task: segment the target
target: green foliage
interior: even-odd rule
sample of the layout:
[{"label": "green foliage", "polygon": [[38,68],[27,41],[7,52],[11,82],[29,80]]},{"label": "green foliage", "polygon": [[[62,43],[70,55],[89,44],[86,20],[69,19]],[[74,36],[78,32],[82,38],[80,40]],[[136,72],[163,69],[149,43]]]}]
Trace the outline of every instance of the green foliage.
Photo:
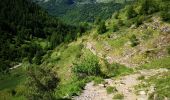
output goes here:
[{"label": "green foliage", "polygon": [[[0,62],[0,71],[7,71],[11,66],[13,62],[21,62],[22,58],[27,57],[32,64],[32,58],[36,57],[35,58],[35,63],[37,64],[41,64],[41,56],[44,55],[40,52],[43,51],[44,53],[44,50],[40,50],[39,48],[41,47],[37,46],[38,43],[33,43],[32,39],[42,38],[40,39],[45,39],[49,38],[49,41],[52,49],[63,42],[68,42],[76,39],[79,34],[80,37],[85,30],[82,26],[73,26],[65,24],[61,22],[57,19],[51,16],[50,16],[43,10],[41,8],[30,1],[26,0],[6,0],[0,4],[0,33],[0,39],[1,37],[0,43],[2,44],[0,47],[0,57],[1,55]],[[46,50],[50,48],[47,45]]]},{"label": "green foliage", "polygon": [[100,22],[98,27],[97,30],[98,34],[102,34],[106,32],[107,31],[106,26],[104,21]]},{"label": "green foliage", "polygon": [[55,95],[59,98],[64,98],[62,97],[67,96],[66,98],[70,98],[72,96],[80,95],[81,91],[84,87],[85,85],[88,81],[88,79],[81,79],[83,80],[77,79],[73,79],[72,81],[66,84],[60,85],[59,88],[58,87],[55,93]]},{"label": "green foliage", "polygon": [[14,70],[10,70],[8,74],[0,74],[0,82],[1,86],[0,84],[0,90],[11,89],[15,89],[16,86],[23,83],[23,81],[25,81],[26,76],[25,72],[22,68],[18,68]]},{"label": "green foliage", "polygon": [[133,34],[130,38],[131,46],[134,47],[138,45],[139,44],[139,40],[137,39],[136,35]]},{"label": "green foliage", "polygon": [[110,64],[106,61],[104,61],[105,65],[107,69],[106,72],[106,76],[110,77],[114,77],[128,74],[133,72],[133,70],[122,65],[116,63]]},{"label": "green foliage", "polygon": [[145,21],[145,16],[141,15],[143,16],[137,16],[135,19],[135,24],[137,27],[142,24],[143,24],[144,19]]},{"label": "green foliage", "polygon": [[116,92],[117,92],[117,91],[116,87],[108,86],[106,89],[107,93],[110,94]]},{"label": "green foliage", "polygon": [[139,66],[142,68],[150,69],[155,68],[168,68],[169,70],[170,66],[170,57],[166,57],[164,58],[159,59],[155,60],[154,60],[150,63]]},{"label": "green foliage", "polygon": [[55,89],[58,85],[59,80],[55,73],[50,70],[46,68],[39,68],[38,66],[35,68],[31,67],[28,71],[28,76],[29,74],[28,80],[26,84],[27,89],[27,93],[25,94],[28,99],[42,99],[46,100],[47,99],[52,99],[52,100],[56,97],[53,96],[53,93]]},{"label": "green foliage", "polygon": [[168,47],[167,49],[169,56],[170,54],[170,47]]},{"label": "green foliage", "polygon": [[113,14],[113,18],[118,19],[119,15],[119,11],[117,11]]},{"label": "green foliage", "polygon": [[138,80],[142,80],[145,79],[145,76],[141,75],[143,76],[139,76],[138,79]]},{"label": "green foliage", "polygon": [[89,55],[87,56],[78,63],[75,63],[73,67],[73,72],[79,77],[95,76],[99,76],[103,73],[101,73],[99,61],[97,57],[93,55]]},{"label": "green foliage", "polygon": [[162,11],[161,13],[161,17],[163,21],[169,21],[170,19],[170,13],[166,11]]},{"label": "green foliage", "polygon": [[101,77],[95,77],[94,80],[94,85],[100,84],[104,82],[104,79]]},{"label": "green foliage", "polygon": [[149,78],[150,79],[145,80],[148,82],[152,84],[155,84],[155,89],[156,87],[155,94],[157,94],[156,98],[162,100],[160,99],[164,99],[164,97],[168,97],[169,99],[170,95],[169,97],[170,90],[169,92],[170,86],[169,87],[170,80],[170,72],[169,71],[167,72],[161,74],[163,75],[159,76],[159,79],[157,75]]},{"label": "green foliage", "polygon": [[117,93],[119,94],[115,94],[113,98],[113,100],[118,99],[119,100],[123,100],[124,96],[123,94]]},{"label": "green foliage", "polygon": [[113,25],[113,32],[115,32],[119,30],[119,29],[118,25],[114,24]]},{"label": "green foliage", "polygon": [[132,5],[130,5],[126,7],[126,15],[127,19],[133,18],[136,17],[137,14],[136,13]]},{"label": "green foliage", "polygon": [[140,5],[139,13],[140,15],[151,14],[159,10],[159,5],[157,1],[155,0],[139,0],[139,4],[140,2],[139,7]]},{"label": "green foliage", "polygon": [[153,31],[151,30],[145,30],[143,36],[141,37],[145,40],[147,40],[152,37],[153,37]]},{"label": "green foliage", "polygon": [[55,0],[50,0],[49,2],[41,3],[40,4],[43,8],[47,9],[48,12],[53,15],[58,17],[63,21],[67,23],[73,24],[77,24],[81,22],[94,22],[97,17],[101,19],[105,20],[111,17],[114,12],[117,11],[122,8],[127,4],[132,1],[129,0],[128,2],[124,3],[124,0],[122,0],[119,2],[123,1],[123,3],[117,3],[113,2],[105,3],[87,3],[83,4],[88,0],[84,1],[80,1],[84,3],[82,4],[76,3],[76,1],[74,1],[75,3],[70,5],[66,3],[61,3],[64,1],[62,0],[60,1],[62,2],[57,2],[56,4]]}]

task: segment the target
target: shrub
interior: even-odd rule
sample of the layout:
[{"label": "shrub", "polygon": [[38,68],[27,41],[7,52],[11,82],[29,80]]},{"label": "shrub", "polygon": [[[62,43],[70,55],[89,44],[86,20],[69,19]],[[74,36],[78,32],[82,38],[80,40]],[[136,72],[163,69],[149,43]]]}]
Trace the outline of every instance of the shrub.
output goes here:
[{"label": "shrub", "polygon": [[99,34],[102,34],[106,32],[107,30],[105,24],[105,22],[103,20],[99,25],[97,31]]},{"label": "shrub", "polygon": [[122,65],[116,63],[110,64],[106,61],[104,62],[107,69],[106,74],[107,77],[114,77],[127,74],[133,72],[133,70]]},{"label": "shrub", "polygon": [[145,76],[141,75],[143,76],[139,76],[138,79],[138,80],[142,80],[145,79]]},{"label": "shrub", "polygon": [[139,43],[139,41],[135,35],[132,35],[130,38],[131,46],[134,47],[138,45]]},{"label": "shrub", "polygon": [[143,39],[147,40],[147,39],[152,37],[153,35],[153,30],[146,30],[144,33]]},{"label": "shrub", "polygon": [[140,16],[136,17],[135,25],[138,27],[138,26],[142,24],[145,19],[145,16]]},{"label": "shrub", "polygon": [[118,19],[119,15],[119,11],[118,11],[113,14],[113,18]]},{"label": "shrub", "polygon": [[127,6],[126,8],[127,10],[126,11],[126,15],[127,19],[129,19],[135,17],[136,17],[137,14],[133,8],[133,6],[129,5],[131,6]]},{"label": "shrub", "polygon": [[94,80],[94,85],[100,84],[105,81],[104,80],[102,77],[95,77]]},{"label": "shrub", "polygon": [[101,75],[101,73],[99,61],[97,57],[93,55],[88,55],[90,56],[87,56],[79,62],[74,64],[73,69],[72,69],[75,74],[79,77],[93,76],[97,76]]},{"label": "shrub", "polygon": [[167,49],[169,56],[170,54],[170,45]]},{"label": "shrub", "polygon": [[119,25],[115,24],[113,26],[113,32],[115,32],[119,30],[118,26]]},{"label": "shrub", "polygon": [[[53,71],[48,68],[47,68],[43,66],[39,67],[40,66],[35,66],[28,69],[28,79],[26,83],[26,87],[28,91],[29,92],[25,94],[27,99],[31,99],[31,100],[35,98],[37,99],[41,99],[45,100],[45,98],[47,98],[51,100],[55,100],[51,98],[54,98],[53,95],[52,95],[55,89],[58,85],[59,81],[59,79]],[[35,94],[37,95],[34,95]]]},{"label": "shrub", "polygon": [[86,84],[86,79],[81,80],[75,79],[77,80],[74,80],[66,84],[61,85],[58,89],[57,87],[57,91],[56,89],[55,94],[58,98],[61,98],[67,95],[69,99],[70,98],[72,97],[70,96],[75,96],[80,95],[81,91]]},{"label": "shrub", "polygon": [[170,20],[170,13],[163,11],[161,13],[161,17],[163,21],[167,21]]},{"label": "shrub", "polygon": [[115,99],[122,100],[124,97],[124,95],[119,93],[115,95],[114,95],[113,99]]},{"label": "shrub", "polygon": [[106,89],[108,94],[109,94],[113,93],[117,91],[116,87],[108,86]]}]

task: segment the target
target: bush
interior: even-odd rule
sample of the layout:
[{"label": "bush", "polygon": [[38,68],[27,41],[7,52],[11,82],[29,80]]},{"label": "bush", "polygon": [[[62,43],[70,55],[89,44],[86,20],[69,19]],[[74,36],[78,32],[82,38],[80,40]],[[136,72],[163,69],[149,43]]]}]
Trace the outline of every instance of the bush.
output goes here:
[{"label": "bush", "polygon": [[119,30],[119,28],[117,24],[114,24],[113,27],[113,32],[115,32]]},{"label": "bush", "polygon": [[104,62],[107,69],[106,72],[106,76],[109,77],[114,77],[127,74],[133,72],[133,70],[122,65],[116,63],[110,64],[106,61]]},{"label": "bush", "polygon": [[133,6],[129,5],[131,6],[127,6],[126,8],[127,10],[126,11],[126,15],[127,19],[133,18],[136,17],[137,14],[133,8]]},{"label": "bush", "polygon": [[94,85],[100,84],[104,82],[104,79],[101,77],[95,77],[94,80]]},{"label": "bush", "polygon": [[75,96],[80,95],[81,91],[86,84],[86,79],[81,80],[75,79],[77,80],[74,80],[66,84],[61,85],[58,89],[57,87],[57,91],[56,89],[55,94],[58,98],[61,98],[67,95],[69,99],[70,98],[72,97],[70,96]]},{"label": "bush", "polygon": [[102,34],[106,32],[107,30],[105,24],[105,22],[103,20],[99,25],[97,31],[99,34]]},{"label": "bush", "polygon": [[119,15],[119,11],[118,11],[113,14],[113,18],[118,19]]},{"label": "bush", "polygon": [[93,76],[97,76],[101,75],[101,73],[99,61],[97,57],[93,55],[88,55],[90,56],[87,56],[78,63],[75,63],[72,70],[73,70],[74,73],[79,77]]},{"label": "bush", "polygon": [[132,35],[130,38],[131,46],[134,47],[138,45],[139,43],[139,41],[135,35]]},{"label": "bush", "polygon": [[169,56],[170,54],[170,47],[168,47],[167,49]]},{"label": "bush", "polygon": [[145,16],[138,16],[137,18],[136,16],[135,23],[135,24],[137,27],[142,24],[145,19]]},{"label": "bush", "polygon": [[106,89],[108,94],[109,94],[113,93],[117,91],[116,87],[108,86]]},{"label": "bush", "polygon": [[141,75],[143,76],[139,76],[138,79],[138,80],[142,80],[145,79],[145,76]]},{"label": "bush", "polygon": [[115,99],[122,100],[124,97],[124,95],[119,93],[115,95],[114,95],[113,99]]},{"label": "bush", "polygon": [[161,13],[161,17],[163,21],[167,21],[170,20],[170,13],[163,11]]}]

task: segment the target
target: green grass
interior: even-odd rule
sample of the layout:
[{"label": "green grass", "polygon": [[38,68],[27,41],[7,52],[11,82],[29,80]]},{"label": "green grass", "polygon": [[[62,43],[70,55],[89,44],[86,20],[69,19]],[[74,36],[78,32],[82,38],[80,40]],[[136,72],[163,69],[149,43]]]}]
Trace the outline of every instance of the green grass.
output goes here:
[{"label": "green grass", "polygon": [[100,84],[104,82],[104,79],[101,77],[95,77],[94,80],[94,85]]},{"label": "green grass", "polygon": [[138,80],[142,80],[145,79],[145,76],[141,75],[143,76],[139,76],[138,79]]},{"label": "green grass", "polygon": [[23,68],[18,68],[16,69],[15,69],[9,72],[11,73],[4,75],[3,74],[0,78],[0,91],[6,89],[11,89],[15,88],[15,87],[23,82],[24,82],[24,81],[26,77],[25,72],[21,69]]},{"label": "green grass", "polygon": [[107,93],[110,94],[116,92],[117,92],[116,87],[108,86],[106,89]]},{"label": "green grass", "polygon": [[128,41],[126,37],[121,37],[115,40],[110,40],[108,41],[110,45],[114,47],[115,48],[120,48],[121,47]]},{"label": "green grass", "polygon": [[170,94],[169,96],[170,92],[169,89],[170,91],[170,70],[169,72],[163,73],[164,74],[159,77],[157,76],[159,75],[154,76],[147,80],[149,82],[152,84],[155,84],[156,92],[158,94],[158,98],[161,100],[162,98],[163,100],[165,96],[166,97],[170,98]]},{"label": "green grass", "polygon": [[141,66],[140,65],[140,69],[144,69],[142,68],[147,69],[160,68],[166,68],[170,69],[170,57],[167,57],[163,58],[154,60],[150,63],[145,64]]},{"label": "green grass", "polygon": [[123,100],[124,96],[123,94],[119,93],[115,95],[114,94],[113,100]]},{"label": "green grass", "polygon": [[17,94],[18,90],[17,88],[19,88],[17,87],[24,83],[26,79],[26,75],[24,69],[20,67],[18,68],[17,68],[13,70],[11,70],[9,74],[1,75],[0,78],[0,99],[3,100],[25,100],[25,97],[23,95],[16,95],[12,95],[12,91],[16,91],[16,94]]},{"label": "green grass", "polygon": [[146,91],[151,87],[149,86],[154,85],[155,89],[155,92],[151,93],[149,96],[149,100],[153,100],[155,98],[154,96],[156,93],[157,97],[156,95],[156,100],[163,100],[165,96],[166,97],[170,98],[170,90],[169,92],[170,88],[170,71],[166,72],[150,77],[147,79],[142,80],[144,81],[148,84],[142,84],[142,83],[136,86],[135,85],[135,90],[137,90],[136,92],[138,92],[138,90],[147,90]]},{"label": "green grass", "polygon": [[132,73],[133,73],[133,69],[126,67],[126,66],[115,63],[111,64],[106,64],[107,70],[106,75],[110,77],[116,77],[126,75]]}]

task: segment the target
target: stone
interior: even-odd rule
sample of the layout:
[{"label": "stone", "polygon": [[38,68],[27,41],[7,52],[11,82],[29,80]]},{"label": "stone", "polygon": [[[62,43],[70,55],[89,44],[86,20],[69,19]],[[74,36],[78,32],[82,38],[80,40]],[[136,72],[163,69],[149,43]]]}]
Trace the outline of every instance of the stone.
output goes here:
[{"label": "stone", "polygon": [[145,95],[147,93],[144,91],[140,91],[139,94],[141,95]]}]

